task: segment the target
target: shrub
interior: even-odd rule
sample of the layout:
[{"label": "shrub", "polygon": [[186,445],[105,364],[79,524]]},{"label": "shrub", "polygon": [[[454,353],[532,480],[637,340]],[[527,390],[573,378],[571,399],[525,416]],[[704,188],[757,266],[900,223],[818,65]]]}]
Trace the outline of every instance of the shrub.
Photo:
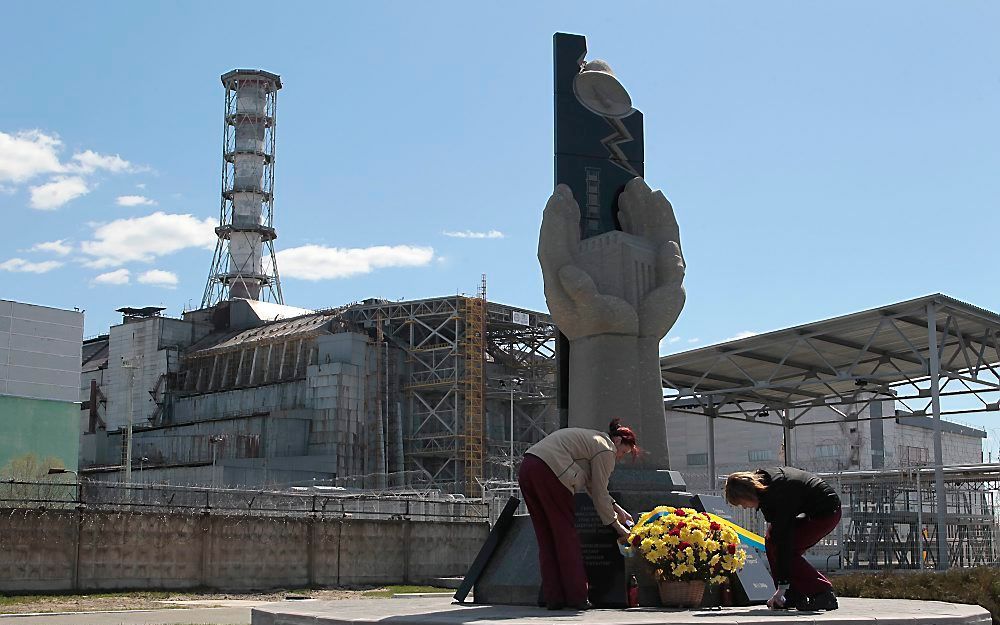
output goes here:
[{"label": "shrub", "polygon": [[877,573],[852,573],[831,578],[836,594],[846,597],[883,598],[925,600],[979,605],[990,611],[994,625],[1000,625],[1000,570],[985,567],[966,569],[953,569],[941,572],[933,571],[889,571]]}]

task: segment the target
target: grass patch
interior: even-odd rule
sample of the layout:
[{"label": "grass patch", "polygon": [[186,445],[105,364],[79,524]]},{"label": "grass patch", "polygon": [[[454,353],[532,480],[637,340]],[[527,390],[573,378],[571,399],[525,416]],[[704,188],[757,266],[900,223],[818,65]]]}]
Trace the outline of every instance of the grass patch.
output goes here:
[{"label": "grass patch", "polygon": [[990,611],[994,625],[1000,625],[1000,570],[984,567],[968,569],[954,569],[942,572],[930,571],[909,572],[851,573],[831,578],[836,594],[845,597],[882,598],[925,600],[978,605]]},{"label": "grass patch", "polygon": [[388,598],[396,594],[409,593],[422,593],[439,592],[454,593],[454,589],[441,588],[432,586],[410,585],[393,585],[363,592],[363,597],[374,598]]},{"label": "grass patch", "polygon": [[169,599],[177,594],[172,592],[149,591],[133,592],[122,591],[124,592],[106,592],[81,594],[73,593],[40,595],[42,594],[8,595],[0,594],[0,607],[20,605],[34,603],[65,602],[77,599],[142,599],[155,601]]}]

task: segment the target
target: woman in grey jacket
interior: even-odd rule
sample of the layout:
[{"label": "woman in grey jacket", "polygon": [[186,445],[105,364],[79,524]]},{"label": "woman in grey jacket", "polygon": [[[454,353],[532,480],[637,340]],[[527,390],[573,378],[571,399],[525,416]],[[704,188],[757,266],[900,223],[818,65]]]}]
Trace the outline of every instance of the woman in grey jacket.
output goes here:
[{"label": "woman in grey jacket", "polygon": [[518,481],[533,524],[538,545],[543,594],[548,608],[554,610],[565,608],[584,609],[591,607],[587,598],[588,587],[579,538],[575,528],[574,492],[585,492],[589,494],[603,523],[611,527],[622,537],[627,536],[632,517],[615,502],[608,492],[608,481],[617,461],[628,454],[637,457],[639,450],[634,432],[614,418],[607,433],[583,428],[566,428],[555,431],[528,449],[520,467]]}]

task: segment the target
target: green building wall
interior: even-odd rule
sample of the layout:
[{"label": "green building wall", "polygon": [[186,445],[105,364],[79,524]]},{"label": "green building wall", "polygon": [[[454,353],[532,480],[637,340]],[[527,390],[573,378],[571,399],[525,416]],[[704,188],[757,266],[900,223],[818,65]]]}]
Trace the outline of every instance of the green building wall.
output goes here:
[{"label": "green building wall", "polygon": [[79,447],[80,404],[70,402],[32,399],[0,395],[0,473],[5,477],[31,478],[44,475],[50,466],[59,466],[76,471],[78,467]]}]

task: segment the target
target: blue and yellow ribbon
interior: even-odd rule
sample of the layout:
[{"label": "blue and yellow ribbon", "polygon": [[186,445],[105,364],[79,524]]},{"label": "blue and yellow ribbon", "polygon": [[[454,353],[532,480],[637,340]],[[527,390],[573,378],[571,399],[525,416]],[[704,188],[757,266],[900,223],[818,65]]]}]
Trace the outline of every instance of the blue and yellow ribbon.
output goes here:
[{"label": "blue and yellow ribbon", "polygon": [[[724,518],[712,513],[705,512],[711,520],[734,530],[743,544],[761,551],[765,550],[765,543],[764,538]],[[618,543],[619,549],[623,556],[631,558],[634,554],[634,549],[629,542],[623,544],[620,540]],[[661,511],[651,516],[644,521],[636,525],[636,528],[672,514],[672,512]]]}]

